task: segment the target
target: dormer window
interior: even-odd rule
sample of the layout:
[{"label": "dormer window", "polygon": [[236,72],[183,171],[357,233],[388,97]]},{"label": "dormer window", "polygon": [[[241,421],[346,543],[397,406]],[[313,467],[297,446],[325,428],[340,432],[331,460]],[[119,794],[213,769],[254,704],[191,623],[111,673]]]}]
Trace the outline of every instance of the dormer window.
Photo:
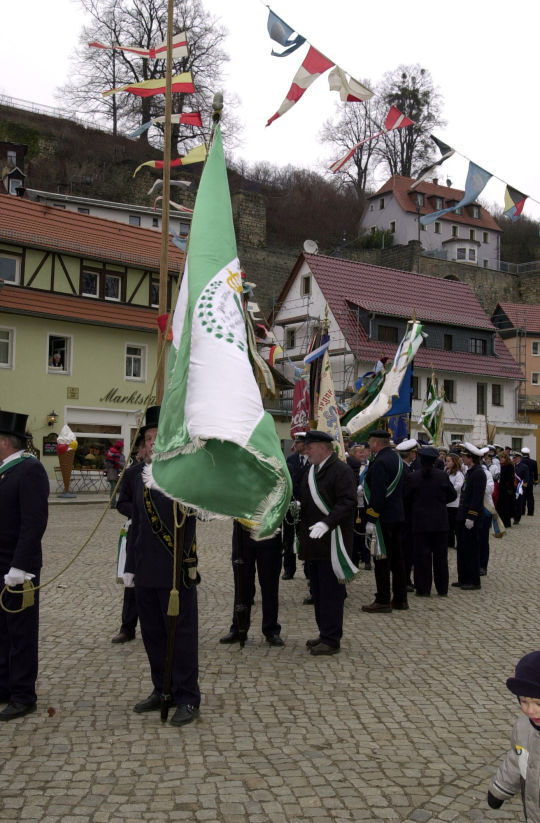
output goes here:
[{"label": "dormer window", "polygon": [[455,209],[455,214],[457,215],[461,215],[463,214],[463,210],[462,207],[459,207]]},{"label": "dormer window", "polygon": [[433,198],[434,208],[436,210],[440,210],[442,209],[444,204],[443,202],[443,198],[439,197],[435,197]]},{"label": "dormer window", "polygon": [[476,205],[473,205],[471,209],[473,218],[478,219],[480,218],[480,206]]},{"label": "dormer window", "polygon": [[425,195],[422,193],[417,192],[415,196],[415,203],[417,207],[423,207],[425,204]]}]

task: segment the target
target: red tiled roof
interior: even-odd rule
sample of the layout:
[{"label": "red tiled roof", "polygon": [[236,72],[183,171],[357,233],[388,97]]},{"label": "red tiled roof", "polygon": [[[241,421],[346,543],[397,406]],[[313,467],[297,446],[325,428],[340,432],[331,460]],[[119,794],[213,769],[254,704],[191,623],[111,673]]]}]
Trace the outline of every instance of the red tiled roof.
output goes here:
[{"label": "red tiled roof", "polygon": [[144,331],[157,331],[157,309],[110,301],[105,301],[71,295],[41,291],[36,289],[14,286],[5,284],[0,290],[0,310],[12,313],[48,317],[67,321],[84,322],[101,326],[106,326]]},{"label": "red tiled roof", "polygon": [[540,304],[529,305],[521,303],[505,303],[498,303],[498,305],[509,319],[514,327],[525,327],[527,333],[540,334]]},{"label": "red tiled roof", "polygon": [[[410,188],[415,179],[398,175],[392,175],[369,200],[382,196],[387,193],[392,193],[401,209],[406,212],[417,214],[416,201],[415,196],[417,192],[425,194],[425,205],[419,209],[422,216],[436,211],[432,200],[427,199],[432,196],[442,197],[444,204],[444,208],[457,204],[464,196],[464,191],[423,181],[412,192]],[[484,207],[480,206],[480,218],[473,218],[467,211],[468,207],[464,207],[462,215],[452,213],[442,216],[440,219],[463,224],[472,227],[488,229],[492,231],[501,232],[500,228],[492,216],[486,211]],[[456,201],[453,204],[447,201]],[[479,205],[476,201],[474,205]]]},{"label": "red tiled roof", "polygon": [[[10,243],[68,253],[81,257],[96,259],[152,269],[159,270],[160,260],[161,232],[123,224],[112,220],[86,215],[34,202],[27,199],[6,194],[0,197],[0,240]],[[168,271],[182,271],[184,263],[184,255],[169,239],[168,250]]]},{"label": "red tiled roof", "polygon": [[[470,287],[464,283],[321,255],[301,254],[279,299],[281,305],[303,261],[307,263],[350,347],[360,360],[375,361],[382,355],[393,357],[397,348],[393,345],[371,340],[351,309],[351,304],[376,314],[409,319],[415,311],[419,321],[495,332],[494,327]],[[445,371],[522,379],[522,373],[501,338],[496,333],[495,356],[483,355],[421,347],[415,358],[416,366],[428,369],[432,366]]]}]

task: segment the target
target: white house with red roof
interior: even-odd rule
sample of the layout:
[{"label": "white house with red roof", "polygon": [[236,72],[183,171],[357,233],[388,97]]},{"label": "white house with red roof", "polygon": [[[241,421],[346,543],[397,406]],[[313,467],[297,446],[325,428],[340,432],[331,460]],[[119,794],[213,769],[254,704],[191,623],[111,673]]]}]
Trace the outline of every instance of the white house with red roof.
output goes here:
[{"label": "white house with red roof", "polygon": [[294,379],[294,365],[301,366],[314,333],[320,326],[328,305],[331,363],[338,399],[344,400],[353,393],[355,381],[384,355],[392,359],[412,315],[421,321],[428,336],[415,357],[414,368],[411,436],[421,431],[417,422],[433,370],[445,391],[445,441],[471,439],[476,415],[481,415],[496,427],[498,441],[516,448],[526,445],[535,450],[534,425],[518,422],[516,397],[522,373],[470,287],[464,283],[327,256],[305,253],[300,255],[279,298],[272,329],[284,351],[281,363],[286,378]]},{"label": "white house with red roof", "polygon": [[360,224],[361,233],[374,231],[378,229],[391,231],[394,245],[405,245],[412,240],[418,240],[425,251],[441,258],[486,268],[498,269],[500,260],[500,240],[501,230],[491,215],[477,202],[442,216],[430,226],[422,226],[419,222],[419,217],[457,204],[463,197],[464,191],[424,180],[412,190],[413,179],[395,174],[374,194],[368,198],[367,205]]}]

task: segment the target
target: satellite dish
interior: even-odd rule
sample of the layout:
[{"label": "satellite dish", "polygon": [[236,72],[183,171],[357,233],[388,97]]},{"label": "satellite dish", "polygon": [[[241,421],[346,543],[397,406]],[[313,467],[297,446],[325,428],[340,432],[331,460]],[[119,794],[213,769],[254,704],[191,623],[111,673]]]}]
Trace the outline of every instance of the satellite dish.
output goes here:
[{"label": "satellite dish", "polygon": [[303,248],[304,252],[312,254],[318,254],[318,245],[316,241],[308,239],[303,243]]}]

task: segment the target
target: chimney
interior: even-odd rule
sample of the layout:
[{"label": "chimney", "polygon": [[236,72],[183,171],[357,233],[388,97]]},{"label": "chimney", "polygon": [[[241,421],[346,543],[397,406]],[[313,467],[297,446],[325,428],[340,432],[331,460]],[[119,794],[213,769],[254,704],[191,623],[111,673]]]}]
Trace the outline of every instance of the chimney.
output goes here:
[{"label": "chimney", "polygon": [[432,182],[434,185],[438,185],[438,179],[439,178],[435,177],[433,179],[432,177]]}]

